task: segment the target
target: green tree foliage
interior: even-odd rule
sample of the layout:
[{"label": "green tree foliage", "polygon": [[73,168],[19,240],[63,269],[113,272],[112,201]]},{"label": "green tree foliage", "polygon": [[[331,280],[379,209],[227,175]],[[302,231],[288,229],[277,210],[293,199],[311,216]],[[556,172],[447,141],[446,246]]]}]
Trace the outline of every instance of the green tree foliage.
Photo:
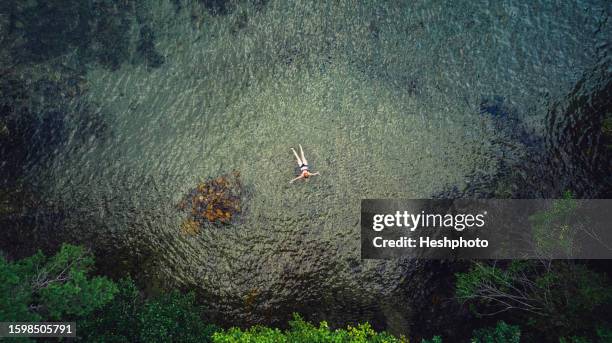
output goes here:
[{"label": "green tree foliage", "polygon": [[[503,321],[498,321],[495,327],[487,327],[474,330],[472,337],[470,340],[471,343],[519,343],[521,332],[519,326],[511,325],[508,324]],[[435,336],[430,340],[423,339],[420,343],[443,343],[441,336]]]},{"label": "green tree foliage", "polygon": [[[154,299],[145,299],[131,279],[124,279],[116,283],[102,276],[89,277],[94,264],[94,257],[82,247],[65,244],[56,255],[49,257],[39,252],[32,256],[13,262],[8,261],[0,255],[0,321],[49,321],[72,320],[78,322],[78,334],[80,340],[88,342],[208,342],[216,327],[203,322],[201,318],[201,308],[195,304],[195,296],[191,293],[184,295],[177,291],[172,291]],[[21,341],[31,341],[25,338]]]},{"label": "green tree foliage", "polygon": [[543,258],[549,258],[553,256],[572,256],[576,251],[577,247],[575,243],[577,235],[585,230],[581,224],[576,222],[574,215],[578,205],[577,199],[573,199],[572,193],[568,191],[564,193],[563,198],[552,201],[551,206],[548,210],[537,212],[529,217],[532,228],[532,232],[536,253]]},{"label": "green tree foliage", "polygon": [[607,343],[612,342],[612,327],[608,326],[609,327],[601,327],[597,328],[596,333],[596,338],[592,338],[581,336],[573,336],[569,338],[561,338],[558,343]]},{"label": "green tree foliage", "polygon": [[331,330],[325,321],[321,322],[318,327],[304,321],[298,314],[294,314],[293,320],[290,323],[290,327],[287,331],[282,331],[276,328],[272,328],[261,326],[255,326],[245,330],[234,328],[224,331],[219,331],[213,335],[213,342],[218,343],[277,343],[288,342],[297,343],[306,342],[310,343],[323,342],[352,342],[356,343],[375,342],[383,343],[404,342],[403,338],[399,339],[384,332],[378,333],[374,331],[368,323],[358,325],[356,328],[350,326],[346,329]]},{"label": "green tree foliage", "polygon": [[586,265],[569,261],[551,261],[552,256],[571,256],[578,248],[575,242],[578,234],[589,233],[586,225],[577,221],[574,214],[578,204],[570,192],[566,192],[562,199],[555,200],[547,210],[538,212],[530,217],[534,247],[540,259],[505,262],[474,262],[468,272],[457,274],[456,295],[459,299],[470,304],[470,308],[477,314],[490,316],[505,312],[509,316],[516,315],[521,324],[528,326],[535,333],[550,341],[557,341],[574,337],[596,338],[596,328],[600,325],[607,325],[598,313],[612,303],[612,286],[606,276],[590,270]]},{"label": "green tree foliage", "polygon": [[498,321],[495,327],[491,327],[478,329],[474,331],[473,336],[471,340],[472,343],[519,343],[520,341],[521,332],[519,327],[514,325],[510,325],[502,321]]},{"label": "green tree foliage", "polygon": [[432,340],[422,339],[421,343],[442,343],[442,339],[441,336],[434,336],[430,339]]},{"label": "green tree foliage", "polygon": [[482,315],[494,315],[502,312],[530,314],[517,316],[525,320],[523,324],[543,333],[548,339],[555,340],[559,338],[585,334],[593,336],[597,325],[604,324],[597,314],[612,302],[612,288],[606,276],[592,271],[584,265],[564,261],[546,262],[529,260],[531,261],[513,261],[505,265],[478,263],[474,263],[470,271],[457,274],[456,295],[461,300],[469,302],[475,313]]},{"label": "green tree foliage", "polygon": [[83,341],[92,342],[209,342],[211,335],[218,329],[213,325],[207,324],[201,320],[201,309],[195,302],[195,297],[193,293],[183,294],[177,291],[170,292],[154,299],[146,299],[142,296],[134,283],[131,279],[123,279],[118,282],[119,291],[114,300],[88,317],[83,319],[80,324],[80,334]]},{"label": "green tree foliage", "polygon": [[47,257],[40,252],[30,257],[14,262],[10,262],[0,256],[0,321],[14,321],[57,320],[76,317],[85,315],[101,307],[112,299],[117,290],[116,285],[110,280],[104,277],[97,276],[93,277],[88,276],[92,269],[94,260],[91,254],[81,247],[65,244],[55,256]]},{"label": "green tree foliage", "polygon": [[29,310],[29,306],[33,302],[32,292],[28,282],[27,277],[23,271],[31,268],[22,264],[10,263],[0,255],[0,321],[18,320],[27,321],[31,321],[40,320],[40,316],[36,313]]}]

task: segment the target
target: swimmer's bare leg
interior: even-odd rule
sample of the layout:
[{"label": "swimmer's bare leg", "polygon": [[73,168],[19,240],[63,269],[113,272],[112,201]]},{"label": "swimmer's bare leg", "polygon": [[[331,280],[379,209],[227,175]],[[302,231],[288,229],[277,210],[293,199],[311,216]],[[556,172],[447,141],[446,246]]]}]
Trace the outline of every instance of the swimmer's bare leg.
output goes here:
[{"label": "swimmer's bare leg", "polygon": [[299,144],[301,155],[301,159],[304,165],[307,165],[308,163],[304,156],[304,154],[301,144]]},{"label": "swimmer's bare leg", "polygon": [[298,165],[301,166],[303,164],[302,161],[296,151],[292,148],[291,149],[295,156],[297,160]]}]

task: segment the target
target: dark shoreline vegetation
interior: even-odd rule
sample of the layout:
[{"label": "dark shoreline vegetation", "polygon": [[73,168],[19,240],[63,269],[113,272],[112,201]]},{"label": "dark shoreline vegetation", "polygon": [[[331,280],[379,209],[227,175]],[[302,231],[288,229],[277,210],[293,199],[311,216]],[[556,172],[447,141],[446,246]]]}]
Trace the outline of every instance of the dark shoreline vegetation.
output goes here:
[{"label": "dark shoreline vegetation", "polygon": [[[324,321],[315,326],[307,322],[295,312],[286,331],[259,325],[247,329],[233,328],[225,330],[207,322],[202,306],[197,304],[194,292],[181,293],[177,290],[147,298],[129,276],[115,281],[94,273],[94,257],[83,247],[64,244],[54,256],[48,257],[41,252],[29,257],[11,262],[0,256],[0,321],[74,321],[78,323],[79,341],[94,342],[285,342],[408,342],[406,337],[395,337],[385,332],[376,332],[367,322],[345,328],[333,329]],[[476,316],[489,316],[491,325],[474,329],[470,342],[486,343],[491,342],[548,341],[571,342],[609,342],[612,337],[612,327],[608,321],[612,299],[612,285],[606,275],[592,271],[585,264],[562,261],[534,261],[530,260],[493,263],[476,262],[468,271],[456,274],[456,300],[466,302]],[[436,335],[429,340],[423,338],[422,343],[443,342],[441,336]],[[501,320],[499,313],[508,313]]]},{"label": "dark shoreline vegetation", "polygon": [[[400,342],[550,342],[575,343],[612,341],[612,273],[608,261],[431,261],[420,264],[421,272],[400,283],[403,300],[391,299],[394,307],[406,299],[412,301],[408,323],[401,318],[391,324],[395,312],[356,302],[357,313],[343,319],[341,310],[318,309],[319,304],[284,304],[281,321],[268,313],[249,322],[259,294],[255,288],[242,299],[228,299],[224,305],[244,308],[249,325],[227,321],[218,308],[211,312],[206,303],[215,295],[153,278],[155,252],[145,249],[132,251],[127,244],[109,252],[107,245],[97,243],[123,236],[105,236],[97,231],[109,229],[106,223],[84,221],[90,230],[80,236],[65,225],[67,215],[84,212],[73,205],[41,194],[36,173],[47,171],[60,151],[68,156],[114,139],[113,115],[91,101],[74,109],[71,101],[89,95],[88,68],[93,65],[114,72],[125,66],[142,66],[150,73],[171,63],[155,45],[159,37],[151,10],[140,0],[69,0],[60,2],[11,0],[0,2],[0,231],[0,321],[75,320],[78,324],[79,340],[105,342],[149,342],[164,341],[199,342]],[[527,147],[526,159],[520,164],[509,164],[501,157],[498,175],[466,175],[467,182],[430,195],[434,198],[562,198],[568,189],[575,198],[612,198],[612,67],[609,44],[601,47],[596,64],[584,74],[566,96],[549,101],[543,133],[535,134],[504,94],[483,94],[476,106],[481,116],[492,122],[495,130],[505,139],[500,156],[513,154],[512,144]],[[208,230],[230,230],[232,225],[247,215],[249,193],[257,190],[251,185],[239,183],[238,174],[203,175],[179,203],[171,202],[185,218],[177,233],[194,238]],[[252,13],[265,13],[269,0],[236,1],[201,0],[191,13],[192,27],[199,29],[207,19],[231,21],[230,32],[234,37],[248,31]],[[330,37],[314,62],[303,45],[289,41],[276,57],[277,69],[310,68],[319,72],[332,65],[331,49],[340,44]],[[392,78],[414,96],[422,92],[419,76]],[[379,12],[367,27],[371,39],[376,42],[383,28]],[[143,188],[156,187],[156,182],[134,176]],[[184,1],[173,0],[177,13],[186,6]],[[359,315],[369,318],[375,313],[386,319],[360,320]],[[560,226],[560,222],[546,222],[546,228]],[[395,334],[399,329],[410,337]],[[359,260],[350,268],[359,269]]]}]

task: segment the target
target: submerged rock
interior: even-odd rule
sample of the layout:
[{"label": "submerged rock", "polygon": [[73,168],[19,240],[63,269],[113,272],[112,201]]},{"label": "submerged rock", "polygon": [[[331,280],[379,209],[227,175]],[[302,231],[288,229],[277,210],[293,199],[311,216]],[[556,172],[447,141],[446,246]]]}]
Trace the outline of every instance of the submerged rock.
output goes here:
[{"label": "submerged rock", "polygon": [[226,174],[201,182],[184,197],[178,205],[179,210],[187,211],[190,217],[181,224],[181,231],[186,234],[194,235],[200,232],[200,228],[210,225],[230,224],[242,211],[242,198],[244,193],[240,179],[240,172],[234,171],[230,174]]}]

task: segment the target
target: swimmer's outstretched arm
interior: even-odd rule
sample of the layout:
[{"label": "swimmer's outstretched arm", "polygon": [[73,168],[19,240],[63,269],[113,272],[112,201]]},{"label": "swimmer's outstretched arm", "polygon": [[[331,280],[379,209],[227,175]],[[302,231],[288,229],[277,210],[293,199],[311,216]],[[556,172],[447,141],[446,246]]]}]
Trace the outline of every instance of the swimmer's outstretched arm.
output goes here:
[{"label": "swimmer's outstretched arm", "polygon": [[303,175],[299,175],[299,176],[291,180],[289,183],[293,183],[295,181],[303,178]]},{"label": "swimmer's outstretched arm", "polygon": [[322,175],[318,172],[314,172],[316,173],[311,173],[310,176],[315,176],[315,175],[319,176]]}]

